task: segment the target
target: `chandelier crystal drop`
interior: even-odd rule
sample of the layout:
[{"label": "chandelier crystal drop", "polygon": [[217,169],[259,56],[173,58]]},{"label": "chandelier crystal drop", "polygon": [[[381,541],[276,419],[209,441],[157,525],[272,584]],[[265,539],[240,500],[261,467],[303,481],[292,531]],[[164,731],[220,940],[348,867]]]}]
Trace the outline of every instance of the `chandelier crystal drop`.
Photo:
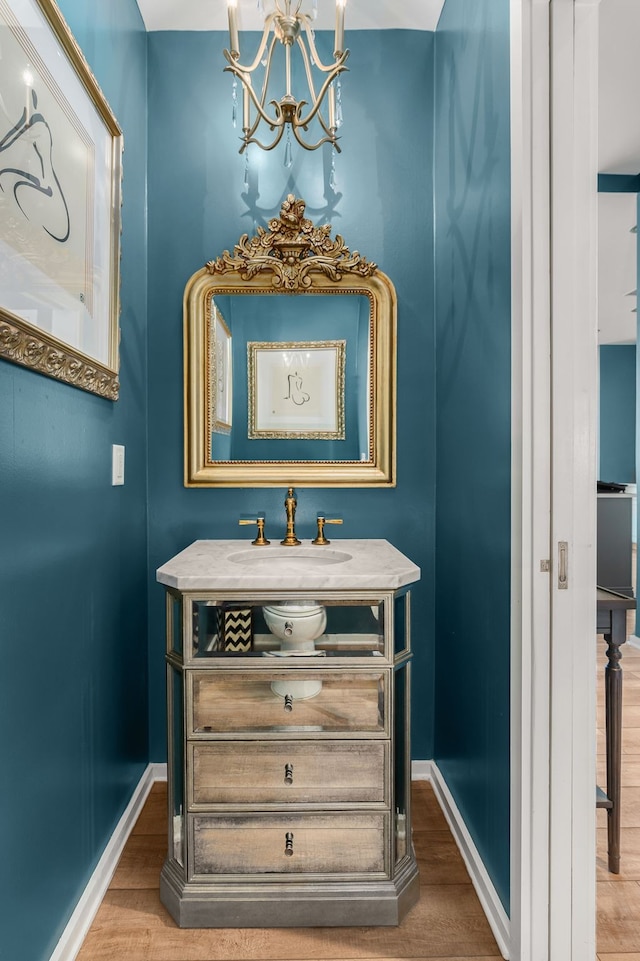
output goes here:
[{"label": "chandelier crystal drop", "polygon": [[245,153],[244,183],[244,188],[248,191],[250,186],[249,175],[249,153],[248,149]]},{"label": "chandelier crystal drop", "polygon": [[342,88],[340,78],[336,79],[335,108],[335,125],[338,130],[343,125],[342,95]]},{"label": "chandelier crystal drop", "polygon": [[[257,0],[258,11],[265,21],[262,37],[253,60],[243,62],[241,58],[237,11],[239,0],[227,0],[230,44],[223,52],[228,65],[225,69],[234,75],[233,110],[235,127],[237,93],[235,88],[238,80],[242,86],[242,135],[241,154],[251,142],[265,150],[273,149],[287,131],[287,160],[291,158],[291,133],[305,150],[314,150],[328,142],[340,153],[337,133],[342,123],[342,103],[339,77],[346,67],[349,51],[344,49],[344,17],[346,0],[335,0],[336,15],[332,62],[324,63],[318,53],[312,23],[317,17],[318,0]],[[301,66],[295,77],[304,76],[304,88],[298,99],[292,91],[293,57],[298,59]],[[282,45],[284,56],[276,57],[278,44]],[[313,123],[318,133],[310,134],[308,126]],[[267,137],[260,132],[263,128],[269,129]]]},{"label": "chandelier crystal drop", "polygon": [[293,163],[293,159],[292,148],[289,129],[287,129],[287,134],[285,146],[284,161],[284,166],[289,169]]},{"label": "chandelier crystal drop", "polygon": [[237,108],[238,104],[237,95],[237,79],[234,75],[232,87],[232,124],[235,129],[237,125]]},{"label": "chandelier crystal drop", "polygon": [[329,181],[329,187],[335,191],[337,187],[336,168],[335,160],[336,154],[335,147],[332,147],[331,156],[331,161]]}]

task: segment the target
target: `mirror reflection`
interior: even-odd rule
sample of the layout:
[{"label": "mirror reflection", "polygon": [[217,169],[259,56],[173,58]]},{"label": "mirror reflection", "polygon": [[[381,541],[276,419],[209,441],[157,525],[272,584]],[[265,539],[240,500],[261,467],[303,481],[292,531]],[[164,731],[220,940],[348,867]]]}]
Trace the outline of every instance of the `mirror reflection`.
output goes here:
[{"label": "mirror reflection", "polygon": [[318,294],[276,295],[263,294],[255,296],[217,295],[210,304],[210,411],[211,441],[210,456],[212,461],[368,461],[371,447],[368,418],[370,391],[370,304],[367,296]]}]

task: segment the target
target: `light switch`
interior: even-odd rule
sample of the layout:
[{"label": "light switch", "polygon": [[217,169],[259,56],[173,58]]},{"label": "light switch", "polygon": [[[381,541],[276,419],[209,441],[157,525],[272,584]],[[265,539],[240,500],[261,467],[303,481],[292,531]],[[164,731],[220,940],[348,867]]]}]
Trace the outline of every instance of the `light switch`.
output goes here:
[{"label": "light switch", "polygon": [[112,486],[119,486],[124,485],[125,446],[121,445],[112,445]]}]

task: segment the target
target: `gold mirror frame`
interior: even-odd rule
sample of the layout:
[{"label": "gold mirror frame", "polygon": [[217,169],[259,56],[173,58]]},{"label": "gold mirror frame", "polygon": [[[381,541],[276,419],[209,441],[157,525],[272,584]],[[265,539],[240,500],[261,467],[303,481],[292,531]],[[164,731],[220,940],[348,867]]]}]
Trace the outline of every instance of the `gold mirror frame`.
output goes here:
[{"label": "gold mirror frame", "polygon": [[[395,487],[396,334],[397,314],[395,287],[385,274],[355,251],[351,253],[339,234],[332,240],[329,225],[318,227],[304,217],[305,202],[290,194],[283,204],[279,219],[270,220],[268,231],[260,227],[254,237],[242,236],[231,255],[229,251],[194,274],[186,285],[184,297],[184,482],[186,487],[269,487],[293,485],[303,487]],[[370,305],[369,438],[369,459],[365,461],[303,460],[212,461],[211,456],[210,338],[211,326],[211,306],[215,296],[257,294],[342,294],[367,296]]]}]

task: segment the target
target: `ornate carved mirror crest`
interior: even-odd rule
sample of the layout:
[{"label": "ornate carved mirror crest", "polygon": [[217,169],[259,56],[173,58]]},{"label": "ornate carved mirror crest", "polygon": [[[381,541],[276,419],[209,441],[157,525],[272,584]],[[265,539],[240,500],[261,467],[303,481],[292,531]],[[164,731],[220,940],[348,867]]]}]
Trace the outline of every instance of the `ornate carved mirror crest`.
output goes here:
[{"label": "ornate carved mirror crest", "polygon": [[279,215],[253,236],[243,235],[236,245],[193,275],[186,286],[184,301],[185,347],[185,486],[394,486],[395,480],[396,295],[392,282],[377,266],[349,248],[338,234],[333,240],[330,225],[316,226],[304,216],[305,202],[289,194]]}]

